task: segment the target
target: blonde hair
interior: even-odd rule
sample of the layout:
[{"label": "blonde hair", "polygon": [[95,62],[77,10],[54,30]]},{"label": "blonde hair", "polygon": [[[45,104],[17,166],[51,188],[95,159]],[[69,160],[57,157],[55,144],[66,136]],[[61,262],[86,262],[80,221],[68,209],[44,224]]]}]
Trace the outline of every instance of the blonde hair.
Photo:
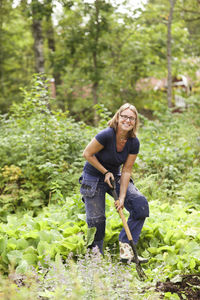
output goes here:
[{"label": "blonde hair", "polygon": [[133,129],[130,130],[128,136],[129,137],[136,137],[136,134],[138,130],[139,126],[139,119],[137,110],[134,105],[128,104],[130,103],[126,103],[122,105],[115,114],[112,119],[108,122],[108,126],[115,129],[116,132],[117,130],[117,129],[119,117],[124,110],[129,109],[135,113],[136,117],[135,123]]}]

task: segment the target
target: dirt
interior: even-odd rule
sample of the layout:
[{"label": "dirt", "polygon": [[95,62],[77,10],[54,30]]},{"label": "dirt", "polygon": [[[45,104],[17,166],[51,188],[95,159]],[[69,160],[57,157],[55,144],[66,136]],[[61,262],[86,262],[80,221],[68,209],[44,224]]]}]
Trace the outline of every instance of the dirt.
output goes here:
[{"label": "dirt", "polygon": [[171,292],[172,294],[175,293],[179,296],[181,300],[189,299],[190,300],[200,300],[200,274],[193,274],[195,275],[189,274],[191,275],[181,275],[177,281],[178,282],[173,282],[169,280],[165,282],[157,282],[156,287],[156,291],[158,292],[162,292],[163,294],[161,297],[162,300],[164,297],[164,293]]}]

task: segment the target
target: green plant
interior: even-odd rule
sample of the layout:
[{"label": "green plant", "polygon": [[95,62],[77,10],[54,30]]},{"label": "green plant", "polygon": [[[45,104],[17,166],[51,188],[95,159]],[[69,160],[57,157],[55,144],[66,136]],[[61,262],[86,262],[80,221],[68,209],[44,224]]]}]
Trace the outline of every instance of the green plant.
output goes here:
[{"label": "green plant", "polygon": [[[24,101],[20,104],[13,104],[8,121],[2,120],[0,134],[0,139],[2,146],[0,150],[0,154],[2,159],[0,165],[1,169],[0,176],[0,201],[1,205],[0,218],[5,221],[8,210],[11,213],[17,210],[33,210],[36,215],[41,207],[50,203],[64,203],[67,195],[73,194],[74,189],[76,188],[83,164],[82,151],[84,146],[94,133],[95,130],[81,122],[76,122],[66,113],[52,111],[50,107],[51,102],[48,93],[45,80],[36,75],[33,80],[31,91],[23,90],[24,94]],[[14,179],[9,176],[18,176]]]}]

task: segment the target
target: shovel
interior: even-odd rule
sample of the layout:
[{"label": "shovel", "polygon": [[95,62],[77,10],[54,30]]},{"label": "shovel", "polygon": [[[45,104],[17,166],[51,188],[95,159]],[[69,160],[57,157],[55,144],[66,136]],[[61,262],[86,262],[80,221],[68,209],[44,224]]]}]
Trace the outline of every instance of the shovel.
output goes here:
[{"label": "shovel", "polygon": [[[134,255],[134,261],[136,265],[136,270],[140,278],[140,279],[145,280],[143,279],[147,278],[147,277],[143,270],[141,266],[140,261],[138,257],[136,247],[134,244],[132,236],[129,228],[125,217],[123,211],[121,207],[118,212],[122,221],[124,229],[125,229],[126,234],[129,241],[129,243],[133,251]],[[113,187],[111,191],[115,201],[117,204],[117,200],[119,202],[117,193],[116,192],[116,183],[111,178],[111,183]]]}]

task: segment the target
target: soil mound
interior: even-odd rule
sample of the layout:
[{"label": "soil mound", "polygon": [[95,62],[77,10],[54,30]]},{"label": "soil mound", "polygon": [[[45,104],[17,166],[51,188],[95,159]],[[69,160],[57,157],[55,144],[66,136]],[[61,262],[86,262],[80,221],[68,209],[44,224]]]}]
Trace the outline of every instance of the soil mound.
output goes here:
[{"label": "soil mound", "polygon": [[187,275],[183,275],[175,277],[172,281],[161,282],[157,282],[156,287],[156,291],[159,292],[165,292],[163,293],[169,292],[178,294],[181,300],[187,299],[192,300],[200,300],[200,274],[191,274]]}]

